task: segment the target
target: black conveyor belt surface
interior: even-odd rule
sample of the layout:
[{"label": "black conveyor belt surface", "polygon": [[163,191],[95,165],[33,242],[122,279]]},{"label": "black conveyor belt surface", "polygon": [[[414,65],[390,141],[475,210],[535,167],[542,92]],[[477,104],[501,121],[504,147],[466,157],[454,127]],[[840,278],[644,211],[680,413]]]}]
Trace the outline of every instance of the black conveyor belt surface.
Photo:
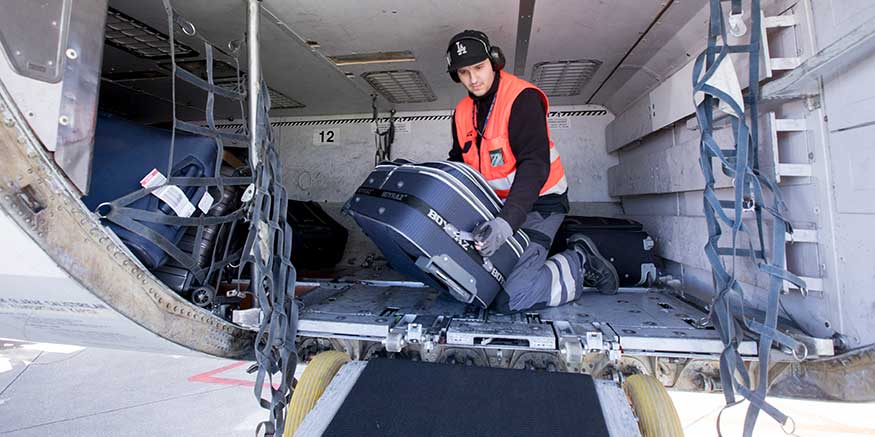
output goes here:
[{"label": "black conveyor belt surface", "polygon": [[324,436],[608,436],[607,428],[592,377],[583,374],[555,373],[428,363],[403,360],[378,359],[369,362],[327,429]]}]

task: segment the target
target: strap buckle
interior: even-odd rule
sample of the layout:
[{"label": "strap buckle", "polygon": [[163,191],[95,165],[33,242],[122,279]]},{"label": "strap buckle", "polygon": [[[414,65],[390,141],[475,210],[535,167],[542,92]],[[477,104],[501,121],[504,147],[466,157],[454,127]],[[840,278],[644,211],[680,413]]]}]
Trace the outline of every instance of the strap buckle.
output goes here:
[{"label": "strap buckle", "polygon": [[95,213],[99,218],[104,219],[108,218],[108,215],[112,212],[114,205],[110,202],[104,202],[100,204],[95,209]]},{"label": "strap buckle", "polygon": [[730,12],[728,22],[729,20],[729,33],[736,37],[741,37],[746,34],[747,28],[743,20],[744,14],[742,10],[737,14]]},{"label": "strap buckle", "polygon": [[[795,436],[796,427],[796,423],[794,419],[793,418],[788,416],[787,418],[787,422],[781,424],[781,428],[782,430],[786,435]],[[787,427],[787,423],[788,423],[793,426],[788,430]]]},{"label": "strap buckle", "polygon": [[[807,346],[805,343],[799,342],[797,347],[792,348],[792,355],[797,362],[801,362],[807,359],[809,355],[809,351]],[[802,351],[801,357],[798,351],[801,349]],[[795,431],[795,424],[794,429]]]},{"label": "strap buckle", "polygon": [[455,239],[459,240],[470,241],[474,241],[473,233],[459,230],[456,226],[448,223],[444,228],[445,232]]}]

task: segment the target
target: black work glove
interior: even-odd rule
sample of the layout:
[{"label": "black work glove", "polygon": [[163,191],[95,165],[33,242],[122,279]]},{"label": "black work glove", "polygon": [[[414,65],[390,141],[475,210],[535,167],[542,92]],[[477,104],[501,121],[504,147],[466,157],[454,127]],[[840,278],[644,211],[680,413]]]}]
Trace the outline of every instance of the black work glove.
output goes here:
[{"label": "black work glove", "polygon": [[510,225],[503,218],[498,217],[483,223],[472,232],[475,243],[475,247],[482,255],[487,257],[493,254],[513,235],[513,231]]}]

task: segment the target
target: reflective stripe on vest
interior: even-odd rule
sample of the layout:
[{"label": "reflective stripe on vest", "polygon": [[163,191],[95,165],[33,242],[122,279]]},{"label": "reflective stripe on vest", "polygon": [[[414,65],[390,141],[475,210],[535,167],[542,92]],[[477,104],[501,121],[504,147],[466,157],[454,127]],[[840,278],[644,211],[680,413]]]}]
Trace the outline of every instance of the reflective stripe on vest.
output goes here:
[{"label": "reflective stripe on vest", "polygon": [[[477,132],[473,123],[475,106],[472,98],[466,96],[456,106],[454,122],[459,143],[463,150],[463,158],[466,163],[481,173],[499,197],[505,199],[508,194],[516,173],[516,159],[510,146],[508,128],[510,113],[514,101],[523,90],[530,88],[538,91],[544,104],[545,112],[549,112],[548,99],[542,91],[533,85],[509,73],[502,71],[491,114],[483,132],[483,136],[479,150],[476,145]],[[540,190],[540,195],[561,194],[567,190],[567,182],[559,154],[551,138],[547,127],[550,155],[550,169],[547,180]]]},{"label": "reflective stripe on vest", "polygon": [[[505,177],[486,181],[502,198],[505,198],[511,187],[515,178],[516,171],[515,169]],[[567,188],[567,181],[563,171],[563,174],[558,182],[540,193],[540,195],[555,194],[562,194]],[[554,165],[559,162],[559,154],[555,147],[550,149],[550,154],[551,172]],[[502,191],[506,193],[502,197],[501,194]]]}]

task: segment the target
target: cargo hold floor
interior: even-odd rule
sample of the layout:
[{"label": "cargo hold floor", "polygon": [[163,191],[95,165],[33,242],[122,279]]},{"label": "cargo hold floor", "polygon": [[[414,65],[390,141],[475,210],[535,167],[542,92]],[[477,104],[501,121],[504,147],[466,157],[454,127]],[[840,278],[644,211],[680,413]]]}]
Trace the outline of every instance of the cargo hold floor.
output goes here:
[{"label": "cargo hold floor", "polygon": [[[396,283],[375,281],[370,283],[321,283],[301,297],[299,336],[385,341],[392,330],[405,329],[412,323],[419,325],[424,335],[441,335],[450,344],[472,347],[512,347],[538,349],[556,349],[560,326],[570,327],[572,334],[584,339],[587,333],[600,332],[606,340],[617,342],[625,353],[640,353],[664,355],[717,355],[723,348],[718,332],[713,328],[700,325],[706,314],[664,290],[639,288],[623,289],[617,295],[603,295],[593,292],[586,293],[576,301],[560,307],[513,314],[500,314],[461,303],[434,290],[411,283]],[[754,355],[756,351],[755,341],[743,341],[739,348],[742,355]]]}]

